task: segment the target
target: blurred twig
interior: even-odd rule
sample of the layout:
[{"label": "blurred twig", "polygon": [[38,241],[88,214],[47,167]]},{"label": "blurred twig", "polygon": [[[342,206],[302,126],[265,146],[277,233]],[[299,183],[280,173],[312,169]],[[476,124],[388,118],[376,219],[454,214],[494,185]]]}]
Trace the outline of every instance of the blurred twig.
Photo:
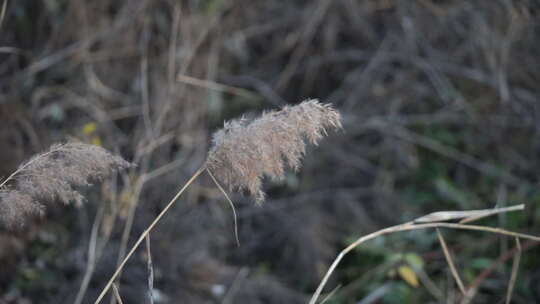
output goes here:
[{"label": "blurred twig", "polygon": [[511,302],[513,290],[516,282],[519,267],[522,250],[519,238],[515,238],[517,252],[514,255],[514,260],[513,258],[511,277],[509,282],[508,287],[506,298],[506,304],[510,304]]},{"label": "blurred twig", "polygon": [[387,283],[379,287],[370,293],[360,301],[356,304],[371,304],[375,303],[385,295],[393,285],[392,283]]},{"label": "blurred twig", "polygon": [[439,229],[438,228],[436,229],[438,238],[444,253],[445,257],[450,268],[452,274],[459,288],[463,295],[467,294],[466,293],[466,290],[458,272],[452,257],[447,245]]},{"label": "blurred twig", "polygon": [[0,28],[1,30],[1,26],[2,27],[6,12],[7,8],[8,0],[4,0],[2,4],[1,10],[0,13]]},{"label": "blurred twig", "polygon": [[241,268],[227,292],[223,298],[221,304],[232,304],[233,302],[234,296],[240,287],[242,283],[246,278],[249,272],[249,268]]},{"label": "blurred twig", "polygon": [[[479,288],[483,281],[493,273],[500,265],[508,260],[518,254],[518,247],[508,251],[503,254],[494,262],[487,268],[481,272],[467,288],[467,294],[460,303],[465,304],[471,303]],[[536,246],[540,245],[540,243],[535,241],[527,241],[521,248],[521,252],[528,250]]]},{"label": "blurred twig", "polygon": [[442,144],[430,138],[413,132],[401,127],[394,126],[390,126],[386,124],[380,124],[376,123],[376,124],[381,132],[392,134],[404,140],[412,142],[461,163],[479,171],[486,175],[496,177],[511,184],[520,186],[529,184],[528,182],[520,178],[505,170],[499,168],[489,163],[481,161],[468,154],[464,153],[453,148]]},{"label": "blurred twig", "polygon": [[180,75],[180,73],[177,77],[177,81],[192,85],[201,87],[216,91],[225,92],[231,94],[240,96],[245,98],[249,100],[255,100],[261,98],[257,94],[245,89],[226,85],[222,84],[212,81],[199,79],[185,75]]},{"label": "blurred twig", "polygon": [[153,267],[151,250],[150,243],[150,234],[146,234],[146,252],[147,258],[148,278],[148,295],[150,304],[154,303],[153,289],[154,279],[154,272]]},{"label": "blurred twig", "polygon": [[83,300],[89,285],[91,279],[95,269],[96,261],[99,255],[97,251],[97,245],[99,234],[99,228],[101,224],[104,214],[105,210],[105,205],[101,204],[99,208],[94,220],[92,227],[90,239],[88,247],[87,255],[87,259],[85,272],[78,292],[75,300],[73,304],[80,304]]},{"label": "blurred twig", "polygon": [[113,283],[112,286],[113,291],[115,299],[116,299],[116,302],[117,300],[119,304],[123,304],[123,302],[121,298],[117,287],[116,284]]},{"label": "blurred twig", "polygon": [[281,91],[290,80],[300,61],[304,56],[310,43],[318,29],[320,24],[321,24],[326,13],[333,1],[322,0],[315,3],[313,10],[305,13],[309,16],[301,31],[301,34],[297,37],[301,43],[295,50],[280,76],[276,84],[277,91]]}]

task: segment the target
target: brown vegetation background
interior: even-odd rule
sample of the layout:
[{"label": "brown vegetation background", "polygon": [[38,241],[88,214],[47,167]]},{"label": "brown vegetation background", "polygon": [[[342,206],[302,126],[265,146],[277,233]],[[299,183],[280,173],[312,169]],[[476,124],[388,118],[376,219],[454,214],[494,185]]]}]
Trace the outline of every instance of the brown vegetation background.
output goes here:
[{"label": "brown vegetation background", "polygon": [[[238,211],[240,246],[236,246],[231,211],[208,176],[197,181],[151,235],[155,303],[306,303],[337,252],[355,237],[438,210],[467,210],[526,203],[526,212],[508,214],[483,221],[487,224],[538,235],[540,224],[540,100],[540,6],[537,1],[434,1],[367,1],[345,0],[290,1],[54,0],[10,0],[5,5],[0,32],[0,175],[7,176],[22,162],[56,142],[72,138],[104,147],[139,165],[87,191],[84,206],[50,208],[46,217],[30,223],[21,231],[0,230],[0,303],[92,303],[128,246],[205,159],[213,132],[223,126],[223,121],[314,98],[330,103],[342,113],[344,132],[335,132],[310,149],[299,172],[287,172],[283,183],[265,182],[266,202],[258,207],[249,196],[233,195]],[[333,277],[332,286],[341,286],[327,303],[449,303],[460,298],[433,230],[389,236],[372,241],[348,256]],[[480,233],[443,231],[467,286],[482,280],[474,301],[503,303],[509,279],[514,240]],[[525,243],[513,303],[540,302],[540,263],[537,243]],[[147,303],[147,250],[140,250],[124,270],[119,287],[124,303]],[[419,287],[396,269],[404,265],[416,270]]]}]

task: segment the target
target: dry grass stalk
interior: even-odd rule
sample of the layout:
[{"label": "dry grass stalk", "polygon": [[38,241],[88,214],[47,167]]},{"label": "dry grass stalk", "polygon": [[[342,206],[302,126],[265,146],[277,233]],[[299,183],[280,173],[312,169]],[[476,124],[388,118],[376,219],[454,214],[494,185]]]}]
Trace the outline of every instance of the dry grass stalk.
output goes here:
[{"label": "dry grass stalk", "polygon": [[131,257],[146,237],[158,223],[161,219],[170,209],[174,204],[194,181],[204,172],[205,168],[201,168],[194,173],[194,174],[167,204],[164,208],[140,236],[119,265],[107,283],[94,303],[96,304],[100,303],[105,296],[108,290],[113,286],[114,282],[121,272],[123,268],[127,262]]},{"label": "dry grass stalk", "polygon": [[521,243],[520,242],[519,238],[515,238],[517,252],[516,250],[516,252],[513,259],[511,277],[508,286],[506,298],[505,304],[509,304],[511,303],[512,295],[515,285],[517,278],[522,251]]},{"label": "dry grass stalk", "polygon": [[150,234],[147,234],[145,240],[146,238],[146,252],[147,258],[148,280],[148,292],[149,302],[150,304],[154,304],[153,286],[154,282],[154,272],[152,258],[150,240]]},{"label": "dry grass stalk", "polygon": [[82,204],[84,197],[74,187],[90,186],[92,182],[100,181],[114,172],[131,166],[130,163],[100,147],[82,143],[71,142],[63,144],[54,145],[46,152],[35,156],[25,163],[1,184],[0,187],[5,187],[0,192],[0,223],[8,227],[22,226],[28,217],[43,215],[45,208],[45,204],[57,202]]},{"label": "dry grass stalk", "polygon": [[335,270],[343,258],[351,251],[365,242],[383,235],[388,234],[405,231],[432,228],[446,228],[462,230],[482,231],[519,238],[532,240],[540,243],[540,237],[531,235],[514,232],[499,228],[467,224],[449,223],[444,222],[418,223],[415,221],[405,223],[383,229],[377,231],[359,238],[341,251],[334,260],[311,298],[308,304],[315,304],[334,270]]},{"label": "dry grass stalk", "polygon": [[462,294],[465,295],[467,294],[467,291],[461,278],[458,272],[449,249],[440,231],[440,229],[436,228],[438,238],[444,253],[446,259],[451,271],[452,275],[454,278]]},{"label": "dry grass stalk", "polygon": [[179,74],[177,77],[177,81],[192,85],[197,86],[211,90],[222,92],[224,92],[235,95],[243,97],[247,99],[258,99],[261,97],[255,93],[245,89],[222,84],[213,81],[200,79],[185,75]]},{"label": "dry grass stalk", "polygon": [[341,128],[340,114],[329,105],[320,103],[316,100],[309,100],[292,107],[285,107],[281,110],[264,113],[260,118],[250,121],[243,118],[226,122],[223,129],[216,132],[213,136],[213,145],[208,155],[206,166],[221,181],[232,190],[245,190],[259,202],[264,201],[265,195],[261,188],[263,176],[267,176],[277,180],[284,177],[284,168],[286,164],[296,170],[300,168],[300,161],[305,152],[305,140],[316,145],[322,137],[326,135],[327,129],[337,129]]},{"label": "dry grass stalk", "polygon": [[230,206],[233,213],[234,225],[234,230],[236,242],[239,247],[240,243],[238,234],[237,215],[236,210],[234,204],[227,193],[223,188],[221,185],[214,176],[210,170],[206,169],[207,172],[218,188],[225,197]]},{"label": "dry grass stalk", "polygon": [[0,11],[0,28],[2,27],[6,12],[7,8],[8,0],[4,0],[2,6],[1,10]]},{"label": "dry grass stalk", "polygon": [[115,298],[118,302],[119,304],[123,304],[123,302],[119,293],[118,289],[114,283],[112,286],[112,287]]}]

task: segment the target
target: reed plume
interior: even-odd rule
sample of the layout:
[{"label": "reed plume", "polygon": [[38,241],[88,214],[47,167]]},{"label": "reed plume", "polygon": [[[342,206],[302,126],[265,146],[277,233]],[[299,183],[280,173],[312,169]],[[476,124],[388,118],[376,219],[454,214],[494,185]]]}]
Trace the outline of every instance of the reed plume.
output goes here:
[{"label": "reed plume", "polygon": [[[216,177],[223,182],[232,190],[246,190],[259,202],[264,201],[265,193],[261,190],[262,179],[265,175],[275,179],[281,179],[284,174],[284,168],[287,164],[294,169],[299,169],[301,159],[305,152],[305,140],[315,144],[324,136],[329,128],[338,129],[342,127],[340,114],[329,105],[320,103],[316,100],[309,100],[292,107],[286,106],[280,110],[263,113],[260,118],[251,121],[243,118],[224,123],[224,128],[218,131],[213,135],[211,148],[208,153],[206,163],[195,172],[192,176],[166,205],[158,215],[139,237],[117,268],[93,304],[99,304],[120,274],[124,266],[152,230],[192,183],[205,171],[209,172],[212,178]],[[223,193],[229,201],[234,213],[234,207],[224,190]],[[222,190],[221,185],[216,181],[217,186]]]},{"label": "reed plume", "polygon": [[284,169],[286,165],[296,170],[300,167],[302,157],[305,153],[306,140],[316,145],[322,137],[326,135],[329,128],[334,129],[342,128],[340,114],[328,104],[323,104],[314,99],[300,103],[295,106],[285,106],[280,110],[263,113],[259,118],[250,121],[244,118],[225,122],[224,127],[213,135],[211,148],[208,154],[206,166],[215,176],[232,190],[245,190],[258,202],[264,201],[265,195],[261,188],[264,175],[274,179],[281,179],[284,175]]},{"label": "reed plume", "polygon": [[28,217],[42,215],[45,210],[45,205],[56,202],[67,204],[73,202],[80,205],[84,200],[84,196],[75,189],[75,187],[90,186],[92,182],[99,181],[116,171],[131,167],[130,163],[100,147],[83,143],[69,142],[69,143],[53,145],[48,151],[35,156],[18,168],[16,172],[6,179],[0,186],[0,223],[7,227],[22,226]]}]

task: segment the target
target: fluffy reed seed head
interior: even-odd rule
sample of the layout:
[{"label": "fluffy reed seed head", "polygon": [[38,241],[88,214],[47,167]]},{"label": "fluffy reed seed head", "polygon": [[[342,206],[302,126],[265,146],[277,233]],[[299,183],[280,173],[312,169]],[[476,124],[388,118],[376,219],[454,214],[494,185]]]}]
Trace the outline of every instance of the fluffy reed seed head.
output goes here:
[{"label": "fluffy reed seed head", "polygon": [[258,202],[264,201],[265,195],[261,188],[263,176],[267,176],[277,180],[283,178],[285,164],[296,170],[300,168],[302,157],[305,153],[305,140],[316,145],[323,136],[327,135],[327,129],[342,129],[340,113],[327,104],[321,103],[317,100],[307,100],[295,106],[285,106],[281,110],[263,113],[259,118],[249,121],[243,118],[223,123],[224,127],[213,135],[212,146],[208,155],[206,166],[215,176],[232,190],[245,190]]},{"label": "fluffy reed seed head", "polygon": [[16,175],[5,189],[0,189],[0,223],[8,227],[22,226],[28,217],[42,215],[44,212],[46,203],[61,202],[65,204],[72,202],[81,205],[85,198],[73,187],[84,186],[90,186],[92,182],[100,181],[115,171],[122,170],[132,166],[132,164],[100,147],[83,143],[69,142],[69,143],[53,145],[48,151],[35,156],[20,166]]}]

